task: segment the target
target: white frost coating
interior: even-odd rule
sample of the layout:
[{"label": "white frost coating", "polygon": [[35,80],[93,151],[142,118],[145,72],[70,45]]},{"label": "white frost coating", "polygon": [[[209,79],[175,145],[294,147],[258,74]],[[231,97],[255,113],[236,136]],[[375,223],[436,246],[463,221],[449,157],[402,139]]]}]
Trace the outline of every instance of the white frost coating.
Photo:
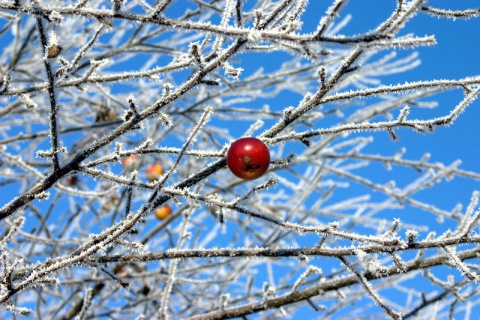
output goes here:
[{"label": "white frost coating", "polygon": [[260,30],[252,29],[251,28],[248,34],[247,38],[249,42],[256,43],[261,42],[263,38],[262,33]]}]

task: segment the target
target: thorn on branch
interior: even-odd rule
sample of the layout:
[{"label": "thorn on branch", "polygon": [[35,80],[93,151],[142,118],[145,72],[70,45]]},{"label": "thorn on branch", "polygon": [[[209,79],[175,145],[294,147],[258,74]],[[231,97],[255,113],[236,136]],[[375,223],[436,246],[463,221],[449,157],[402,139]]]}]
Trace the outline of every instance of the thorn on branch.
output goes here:
[{"label": "thorn on branch", "polygon": [[263,17],[263,15],[261,11],[259,10],[255,10],[254,13],[254,29],[260,29],[261,21]]},{"label": "thorn on branch", "polygon": [[238,28],[242,28],[243,26],[242,10],[242,6],[243,2],[242,0],[237,0],[236,3],[235,7],[236,17],[236,25]]},{"label": "thorn on branch", "polygon": [[221,83],[217,80],[210,80],[206,79],[208,80],[201,80],[200,83],[203,84],[211,86],[219,86],[220,84]]},{"label": "thorn on branch", "polygon": [[127,282],[125,282],[109,271],[102,267],[99,267],[101,271],[102,271],[108,275],[108,276],[114,280],[121,286],[125,289],[128,289],[129,287],[129,283]]},{"label": "thorn on branch", "polygon": [[134,118],[137,118],[139,115],[137,107],[135,103],[135,100],[133,96],[130,96],[128,99],[129,106],[131,111],[132,111]]},{"label": "thorn on branch", "polygon": [[220,298],[220,306],[221,310],[225,310],[226,307],[228,303],[229,297],[230,299],[230,294],[226,293],[228,294],[222,294]]},{"label": "thorn on branch", "polygon": [[416,124],[413,124],[413,127],[416,131],[421,133],[425,133],[425,131],[424,127],[421,126]]},{"label": "thorn on branch", "polygon": [[225,222],[224,218],[225,219],[223,210],[221,209],[220,208],[218,216],[219,220],[219,222],[222,226]]},{"label": "thorn on branch", "polygon": [[414,230],[407,230],[406,232],[407,240],[407,244],[409,247],[413,245],[414,244],[416,239],[417,239],[419,235],[418,231]]},{"label": "thorn on branch", "polygon": [[394,219],[394,220],[390,229],[388,232],[389,234],[394,235],[396,234],[400,226],[401,221],[398,219]]},{"label": "thorn on branch", "polygon": [[318,243],[315,247],[316,248],[320,248],[318,249],[322,248],[322,247],[327,239],[327,235],[323,235],[319,242]]},{"label": "thorn on branch", "polygon": [[289,154],[285,159],[275,160],[271,161],[271,164],[284,166],[288,166],[288,165],[292,160],[295,156],[293,153],[291,154]]},{"label": "thorn on branch", "polygon": [[323,66],[321,66],[318,70],[318,76],[319,74],[321,84],[321,88],[325,88],[326,84],[326,68]]},{"label": "thorn on branch", "polygon": [[[139,113],[133,97],[131,96],[130,96],[127,101],[128,101],[130,109],[131,110],[126,111],[123,116],[122,118],[124,122],[127,122],[131,120],[135,120],[139,117]],[[135,130],[140,128],[140,125],[137,124],[131,128],[131,130]]]},{"label": "thorn on branch", "polygon": [[113,0],[113,6],[114,4],[113,11],[115,12],[119,11],[121,8],[122,3],[123,5],[123,0]]},{"label": "thorn on branch", "polygon": [[271,177],[269,177],[267,181],[253,188],[244,195],[233,202],[233,204],[234,206],[250,197],[252,194],[263,189],[265,189],[271,186],[275,186],[276,184],[276,180]]},{"label": "thorn on branch", "polygon": [[23,94],[20,96],[21,100],[25,103],[26,108],[30,111],[34,110],[37,106],[37,104],[32,100],[28,94]]},{"label": "thorn on branch", "polygon": [[283,115],[286,122],[290,122],[291,120],[291,116],[294,110],[294,107],[291,106],[286,108],[283,111]]},{"label": "thorn on branch", "polygon": [[156,17],[166,9],[169,4],[171,4],[172,1],[170,0],[164,0],[160,3],[159,3],[155,9],[150,15],[151,18],[155,18]]},{"label": "thorn on branch", "polygon": [[318,55],[310,49],[305,41],[301,41],[302,48],[303,48],[307,56],[308,56],[314,59],[318,58]]},{"label": "thorn on branch", "polygon": [[88,0],[79,0],[75,6],[75,9],[79,9],[83,7],[87,4]]},{"label": "thorn on branch", "polygon": [[306,279],[312,275],[317,274],[321,276],[323,272],[322,271],[321,269],[313,266],[310,266],[305,272],[301,274],[292,287],[292,290],[290,291],[294,292],[297,291],[299,287]]},{"label": "thorn on branch", "polygon": [[238,78],[244,69],[242,68],[235,68],[232,66],[227,62],[227,61],[222,64],[225,74],[229,77],[238,80]]},{"label": "thorn on branch", "polygon": [[[209,62],[217,58],[218,58],[218,54],[217,52],[213,52],[209,54],[204,57],[204,62]],[[224,63],[228,63],[226,60]]]},{"label": "thorn on branch", "polygon": [[168,97],[166,96],[170,95],[171,91],[173,90],[173,86],[172,84],[167,82],[168,83],[165,83],[163,87],[162,94],[163,97]]},{"label": "thorn on branch", "polygon": [[306,300],[309,305],[317,312],[323,311],[326,310],[326,307],[322,305],[323,306],[318,306],[310,299],[312,298],[307,298]]},{"label": "thorn on branch", "polygon": [[55,150],[51,150],[53,149],[47,150],[40,150],[36,152],[36,157],[41,158],[52,158],[58,153],[67,153],[67,151],[66,147],[62,147]]},{"label": "thorn on branch", "polygon": [[472,93],[473,92],[472,89],[471,89],[467,86],[464,85],[462,86],[465,92],[465,95],[468,95]]},{"label": "thorn on branch", "polygon": [[97,17],[99,16],[96,17],[99,22],[111,29],[113,29],[113,24],[110,22],[101,17]]},{"label": "thorn on branch", "polygon": [[403,123],[406,119],[410,111],[410,108],[407,106],[403,108],[400,113],[398,119],[397,119],[399,123]]},{"label": "thorn on branch", "polygon": [[7,91],[11,78],[10,74],[7,71],[2,78],[2,83],[0,83],[1,84],[3,85],[3,89],[1,91],[2,93]]},{"label": "thorn on branch", "polygon": [[6,300],[5,303],[5,309],[15,314],[19,314],[23,316],[30,316],[32,311],[26,308],[22,308],[15,306],[13,302],[10,300]]},{"label": "thorn on branch", "polygon": [[300,139],[300,143],[301,141],[305,146],[309,147],[311,146],[311,142],[308,140],[304,138]]},{"label": "thorn on branch", "polygon": [[427,298],[425,292],[422,292],[421,294],[422,304],[426,304],[427,302]]},{"label": "thorn on branch", "polygon": [[398,137],[394,131],[393,128],[389,127],[388,129],[387,127],[387,130],[389,134],[393,141],[398,141]]},{"label": "thorn on branch", "polygon": [[274,295],[276,292],[275,288],[271,286],[266,282],[264,282],[262,290],[263,288],[263,294],[262,303],[266,305],[268,301],[268,298]]},{"label": "thorn on branch", "polygon": [[356,71],[361,67],[359,66],[352,66],[348,68],[344,71],[343,75],[344,74],[350,73]]},{"label": "thorn on branch", "polygon": [[406,266],[403,262],[401,258],[396,254],[392,252],[391,255],[393,260],[395,264],[401,272],[406,272],[407,270]]},{"label": "thorn on branch", "polygon": [[157,112],[157,113],[159,116],[164,125],[168,127],[172,127],[173,125],[173,123],[170,119],[168,115],[169,114],[164,113],[160,111]]},{"label": "thorn on branch", "polygon": [[90,306],[92,301],[92,291],[94,291],[90,288],[88,288],[85,293],[84,299],[83,300],[82,307],[79,313],[76,318],[79,319],[83,319],[85,316],[86,312]]},{"label": "thorn on branch", "polygon": [[199,66],[200,70],[203,70],[204,68],[203,60],[200,53],[199,44],[197,43],[192,43],[190,46],[190,52],[193,56],[195,60]]},{"label": "thorn on branch", "polygon": [[[129,215],[130,214],[132,198],[132,194],[133,194],[131,185],[129,185],[126,190],[126,196],[125,213],[125,217]],[[133,182],[135,181],[136,177],[136,171],[135,171],[133,172],[132,172],[130,181]],[[138,233],[138,229],[137,231],[136,228],[132,228],[129,232],[132,234],[134,234]]]}]

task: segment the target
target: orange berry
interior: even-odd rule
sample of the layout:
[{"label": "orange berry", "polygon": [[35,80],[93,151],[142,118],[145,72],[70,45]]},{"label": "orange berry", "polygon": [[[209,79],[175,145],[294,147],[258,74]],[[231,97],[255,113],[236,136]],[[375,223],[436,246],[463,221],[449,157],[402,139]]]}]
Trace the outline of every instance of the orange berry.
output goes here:
[{"label": "orange berry", "polygon": [[132,155],[122,159],[122,163],[125,169],[129,171],[131,171],[138,168],[139,162],[136,156]]},{"label": "orange berry", "polygon": [[163,169],[161,165],[154,163],[156,164],[152,164],[146,171],[146,173],[147,179],[151,182],[152,182],[160,178],[160,177],[163,173]]},{"label": "orange berry", "polygon": [[164,206],[163,206],[156,209],[154,213],[157,218],[160,219],[164,219],[170,215],[172,211],[171,207],[168,205]]}]

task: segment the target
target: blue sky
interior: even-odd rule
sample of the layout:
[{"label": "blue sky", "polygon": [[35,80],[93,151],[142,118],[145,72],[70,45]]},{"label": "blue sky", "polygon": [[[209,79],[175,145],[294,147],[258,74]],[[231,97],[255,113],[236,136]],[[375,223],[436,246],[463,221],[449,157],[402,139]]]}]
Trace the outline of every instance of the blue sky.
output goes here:
[{"label": "blue sky", "polygon": [[[409,81],[444,79],[458,79],[480,75],[480,61],[477,56],[480,51],[480,19],[461,20],[441,19],[422,13],[414,17],[401,32],[401,34],[414,33],[419,36],[435,35],[437,45],[429,47],[421,47],[414,49],[419,53],[420,65],[414,69],[382,79],[383,84],[394,84]],[[409,129],[397,129],[399,141],[393,142],[385,132],[368,133],[375,138],[375,143],[366,150],[382,154],[382,150],[391,150],[386,154],[390,154],[402,147],[408,149],[404,158],[418,159],[426,152],[431,153],[431,161],[449,164],[458,159],[462,160],[461,169],[480,172],[480,100],[476,100],[453,124],[447,127],[438,127],[433,134],[419,134]],[[342,12],[342,17],[347,13],[352,14],[351,22],[341,31],[347,35],[352,35],[369,30],[387,17],[394,7],[394,1],[371,0],[367,1],[350,1]],[[447,115],[463,97],[460,89],[431,98],[439,103],[438,107],[433,109],[412,109],[410,118],[426,119]],[[456,185],[448,187],[450,193],[444,194],[437,190],[438,200],[452,203],[461,202],[467,205],[473,190],[480,189],[479,181],[458,178],[449,183]],[[472,1],[429,1],[428,5],[449,9],[467,9],[472,5]],[[411,50],[398,50],[398,56],[411,54]]]},{"label": "blue sky", "polygon": [[[419,36],[434,35],[438,45],[413,49],[419,53],[420,65],[414,69],[406,72],[382,78],[383,84],[394,84],[413,81],[443,79],[458,79],[480,75],[480,62],[478,58],[480,50],[480,18],[465,20],[439,19],[423,13],[413,18],[400,34],[404,34],[412,32]],[[365,136],[373,136],[376,141],[365,149],[366,152],[391,155],[404,146],[407,150],[404,159],[420,159],[423,154],[430,153],[432,162],[441,162],[448,165],[458,159],[462,160],[461,169],[480,173],[480,99],[478,99],[450,126],[437,128],[433,134],[419,134],[408,129],[400,129],[396,131],[400,140],[394,143],[385,132],[366,133]],[[365,1],[351,0],[340,15],[352,14],[351,22],[340,32],[346,35],[353,35],[370,30],[388,17],[395,6],[395,1],[373,0]],[[480,190],[480,181],[461,178],[456,178],[448,183],[443,183],[420,193],[418,199],[432,199],[436,205],[446,210],[452,209],[457,203],[462,203],[464,208],[468,206],[473,190]],[[426,119],[443,116],[449,113],[464,96],[460,89],[430,98],[440,103],[437,108],[431,109],[412,110],[410,118]],[[391,218],[397,217],[407,222],[427,223],[432,219],[436,219],[432,215],[413,211],[392,212]],[[429,5],[447,9],[466,9],[473,5],[473,1],[429,1]],[[413,286],[422,286],[426,290],[436,290],[428,283],[416,277],[409,284]],[[315,1],[311,1],[306,14],[314,19],[319,15],[323,14],[324,10],[313,10]],[[403,176],[390,172],[379,170],[377,175],[392,174],[387,178],[402,180]],[[398,57],[409,55],[413,50],[398,50]],[[437,229],[437,233],[442,233],[450,227],[448,222]],[[372,303],[367,297],[362,303]],[[393,299],[385,290],[382,294]],[[304,312],[310,313],[311,309],[305,308]],[[376,173],[369,175],[374,179]],[[455,269],[448,272],[455,274]]]},{"label": "blue sky", "polygon": [[[405,81],[431,80],[438,79],[458,79],[466,77],[476,76],[480,74],[480,63],[478,56],[480,49],[480,19],[474,18],[467,20],[438,19],[427,14],[417,14],[407,25],[402,34],[413,32],[418,36],[429,35],[435,35],[437,42],[436,46],[415,48],[420,53],[421,65],[410,71],[387,78],[385,83],[401,83]],[[480,117],[480,101],[476,100],[452,126],[437,129],[434,134],[420,135],[414,134],[409,130],[403,130],[399,131],[400,140],[397,145],[405,143],[408,148],[408,142],[413,142],[407,153],[420,152],[425,149],[432,153],[432,158],[446,163],[450,163],[458,158],[462,159],[464,169],[480,172],[480,153],[474,150],[480,150],[480,130],[478,124]],[[368,11],[364,1],[350,1],[344,11],[352,14],[352,19],[348,26],[343,30],[346,34],[356,34],[358,29],[369,30],[369,26],[388,16],[394,6],[394,1],[368,0]],[[458,101],[458,93],[454,98],[449,96],[443,100],[439,100],[439,107],[418,115],[426,117],[433,115],[440,116],[447,114]],[[465,9],[472,5],[472,1],[430,1],[428,5],[452,9]]]}]

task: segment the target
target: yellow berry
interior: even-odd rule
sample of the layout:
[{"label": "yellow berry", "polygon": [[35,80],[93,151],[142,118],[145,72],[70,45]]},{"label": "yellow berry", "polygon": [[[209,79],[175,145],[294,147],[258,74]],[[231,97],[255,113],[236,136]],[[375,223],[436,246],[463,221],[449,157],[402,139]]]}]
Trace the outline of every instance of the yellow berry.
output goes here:
[{"label": "yellow berry", "polygon": [[170,215],[172,211],[171,207],[168,205],[164,206],[163,206],[156,209],[154,213],[157,218],[160,219],[164,219]]},{"label": "yellow berry", "polygon": [[153,164],[146,170],[146,174],[147,178],[150,182],[152,182],[156,180],[163,174],[163,170],[162,166],[156,163],[154,164]]}]

